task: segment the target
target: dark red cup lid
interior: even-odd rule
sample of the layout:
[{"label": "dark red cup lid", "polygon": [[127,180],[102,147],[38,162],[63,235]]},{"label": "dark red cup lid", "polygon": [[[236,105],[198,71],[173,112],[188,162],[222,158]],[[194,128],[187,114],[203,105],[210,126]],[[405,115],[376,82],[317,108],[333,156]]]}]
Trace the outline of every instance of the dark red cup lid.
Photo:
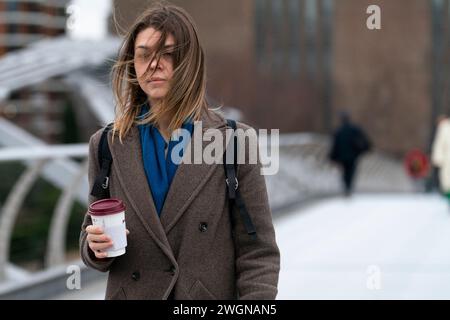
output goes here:
[{"label": "dark red cup lid", "polygon": [[90,215],[97,216],[101,216],[114,214],[119,213],[123,211],[125,211],[125,207],[122,201],[118,199],[110,198],[109,199],[105,199],[99,200],[91,204],[88,211]]}]

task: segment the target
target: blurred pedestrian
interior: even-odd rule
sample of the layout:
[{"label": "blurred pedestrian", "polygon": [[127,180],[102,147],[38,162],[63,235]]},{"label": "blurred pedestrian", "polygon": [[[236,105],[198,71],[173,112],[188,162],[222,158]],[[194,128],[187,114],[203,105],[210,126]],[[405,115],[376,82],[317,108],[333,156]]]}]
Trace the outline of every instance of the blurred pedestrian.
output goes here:
[{"label": "blurred pedestrian", "polygon": [[440,117],[435,137],[432,146],[432,162],[439,170],[439,182],[441,189],[442,193],[450,200],[450,120],[447,115],[444,117]]},{"label": "blurred pedestrian", "polygon": [[345,196],[350,196],[353,190],[353,182],[357,167],[359,157],[371,149],[371,143],[365,132],[358,126],[351,122],[350,115],[346,112],[342,112],[340,115],[341,125],[336,131],[333,136],[333,142],[329,156],[330,160],[338,164],[342,170],[342,178]]}]

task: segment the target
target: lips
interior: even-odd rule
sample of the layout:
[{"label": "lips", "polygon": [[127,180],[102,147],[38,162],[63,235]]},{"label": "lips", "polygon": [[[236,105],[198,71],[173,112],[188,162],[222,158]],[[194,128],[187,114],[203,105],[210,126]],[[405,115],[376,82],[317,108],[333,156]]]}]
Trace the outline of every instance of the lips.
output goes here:
[{"label": "lips", "polygon": [[158,78],[154,77],[156,78],[152,78],[147,82],[159,82],[164,81],[166,80],[162,78]]}]

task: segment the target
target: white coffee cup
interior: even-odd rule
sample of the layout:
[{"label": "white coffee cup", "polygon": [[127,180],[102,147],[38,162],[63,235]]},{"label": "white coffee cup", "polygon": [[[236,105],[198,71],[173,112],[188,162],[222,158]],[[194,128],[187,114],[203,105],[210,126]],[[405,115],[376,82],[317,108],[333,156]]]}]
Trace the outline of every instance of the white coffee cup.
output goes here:
[{"label": "white coffee cup", "polygon": [[99,200],[93,203],[89,206],[89,214],[91,215],[92,221],[94,226],[100,226],[105,234],[110,237],[113,243],[113,246],[105,250],[107,257],[116,257],[125,254],[127,243],[125,215],[125,207],[122,201],[118,199],[111,198]]}]

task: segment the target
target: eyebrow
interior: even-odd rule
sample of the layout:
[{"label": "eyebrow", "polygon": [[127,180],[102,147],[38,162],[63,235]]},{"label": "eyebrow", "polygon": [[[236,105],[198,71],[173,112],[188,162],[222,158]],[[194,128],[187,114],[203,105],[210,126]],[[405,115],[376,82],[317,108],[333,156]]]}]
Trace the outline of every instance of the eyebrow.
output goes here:
[{"label": "eyebrow", "polygon": [[[136,47],[136,50],[139,49],[151,50],[154,48],[144,45],[140,45]],[[165,49],[170,49],[175,47],[175,45],[166,45],[162,48]]]}]

